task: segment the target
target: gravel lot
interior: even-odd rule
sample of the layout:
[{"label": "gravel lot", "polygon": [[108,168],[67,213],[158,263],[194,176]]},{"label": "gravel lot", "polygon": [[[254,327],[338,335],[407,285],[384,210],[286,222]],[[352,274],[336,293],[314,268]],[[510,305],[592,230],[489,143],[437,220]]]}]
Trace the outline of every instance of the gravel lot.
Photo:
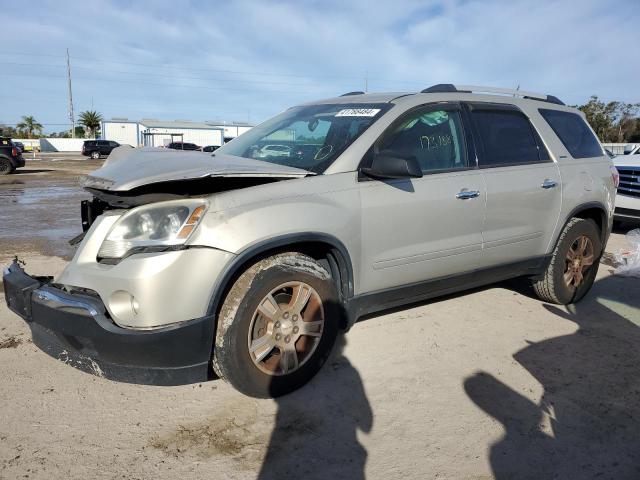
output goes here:
[{"label": "gravel lot", "polygon": [[[613,276],[609,264],[602,264],[593,291],[578,305],[562,308],[537,302],[518,282],[497,285],[363,320],[352,328],[321,373],[306,387],[280,400],[255,400],[240,395],[222,381],[176,387],[157,387],[120,384],[83,373],[45,355],[31,344],[27,325],[8,311],[0,293],[0,478],[205,478],[209,479],[296,478],[516,479],[583,478],[640,479],[640,280]],[[77,178],[100,164],[79,158],[48,158],[30,161],[19,175],[0,178],[0,263],[6,264],[16,251],[25,259],[29,273],[59,273],[72,251],[64,242],[80,231],[78,201],[85,196],[77,186]],[[615,233],[608,246],[609,253],[623,245],[623,234]]]}]

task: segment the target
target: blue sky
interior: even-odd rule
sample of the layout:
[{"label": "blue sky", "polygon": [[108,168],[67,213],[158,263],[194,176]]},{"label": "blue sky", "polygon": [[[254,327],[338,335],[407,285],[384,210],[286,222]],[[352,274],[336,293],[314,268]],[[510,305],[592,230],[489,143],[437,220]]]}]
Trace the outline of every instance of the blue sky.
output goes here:
[{"label": "blue sky", "polygon": [[472,0],[431,1],[396,0],[387,2],[326,0],[318,1],[87,1],[51,1],[3,2],[0,35],[0,122],[15,124],[22,115],[33,115],[51,131],[63,130],[68,122],[65,49],[69,48],[72,66],[74,102],[76,113],[93,107],[106,117],[243,121],[259,122],[295,103],[363,89],[367,77],[368,91],[416,91],[435,83],[451,83],[502,86],[554,94],[570,104],[583,103],[592,93],[606,99],[640,103],[640,61],[638,57],[640,0],[597,1],[589,0],[560,2]]}]

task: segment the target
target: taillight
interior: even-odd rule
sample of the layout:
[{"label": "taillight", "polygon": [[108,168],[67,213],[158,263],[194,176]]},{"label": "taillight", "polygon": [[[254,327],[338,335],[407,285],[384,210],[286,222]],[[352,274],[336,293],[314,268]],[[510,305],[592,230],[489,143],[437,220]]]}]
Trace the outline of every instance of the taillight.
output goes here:
[{"label": "taillight", "polygon": [[616,167],[614,166],[610,166],[612,178],[614,183],[615,188],[617,189],[619,185],[620,181],[620,176],[618,171]]},{"label": "taillight", "polygon": [[11,151],[12,156],[17,157],[19,155],[18,150],[16,147],[13,147]]}]

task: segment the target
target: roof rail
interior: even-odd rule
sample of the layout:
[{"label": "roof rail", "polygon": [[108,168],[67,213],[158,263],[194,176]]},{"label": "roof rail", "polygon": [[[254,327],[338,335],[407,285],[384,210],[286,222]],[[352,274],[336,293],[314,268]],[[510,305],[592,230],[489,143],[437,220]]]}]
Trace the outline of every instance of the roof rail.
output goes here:
[{"label": "roof rail", "polygon": [[440,84],[436,84],[421,91],[421,93],[445,93],[450,92],[473,93],[486,93],[504,95],[544,101],[561,105],[565,105],[562,101],[555,96],[524,91],[517,89],[513,89],[493,87],[466,85]]},{"label": "roof rail", "polygon": [[361,91],[351,91],[353,92],[348,92],[339,96],[343,97],[347,96],[358,95],[365,94],[365,92]]}]

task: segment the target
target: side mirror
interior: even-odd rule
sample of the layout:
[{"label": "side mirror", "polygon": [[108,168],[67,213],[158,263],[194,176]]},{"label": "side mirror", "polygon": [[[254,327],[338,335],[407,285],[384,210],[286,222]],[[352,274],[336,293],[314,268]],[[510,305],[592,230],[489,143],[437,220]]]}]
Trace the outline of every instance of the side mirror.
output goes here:
[{"label": "side mirror", "polygon": [[373,155],[373,159],[370,167],[365,167],[361,169],[362,173],[373,178],[386,179],[419,178],[423,176],[422,170],[418,161],[414,156],[408,157],[400,157],[388,151],[382,151]]}]

